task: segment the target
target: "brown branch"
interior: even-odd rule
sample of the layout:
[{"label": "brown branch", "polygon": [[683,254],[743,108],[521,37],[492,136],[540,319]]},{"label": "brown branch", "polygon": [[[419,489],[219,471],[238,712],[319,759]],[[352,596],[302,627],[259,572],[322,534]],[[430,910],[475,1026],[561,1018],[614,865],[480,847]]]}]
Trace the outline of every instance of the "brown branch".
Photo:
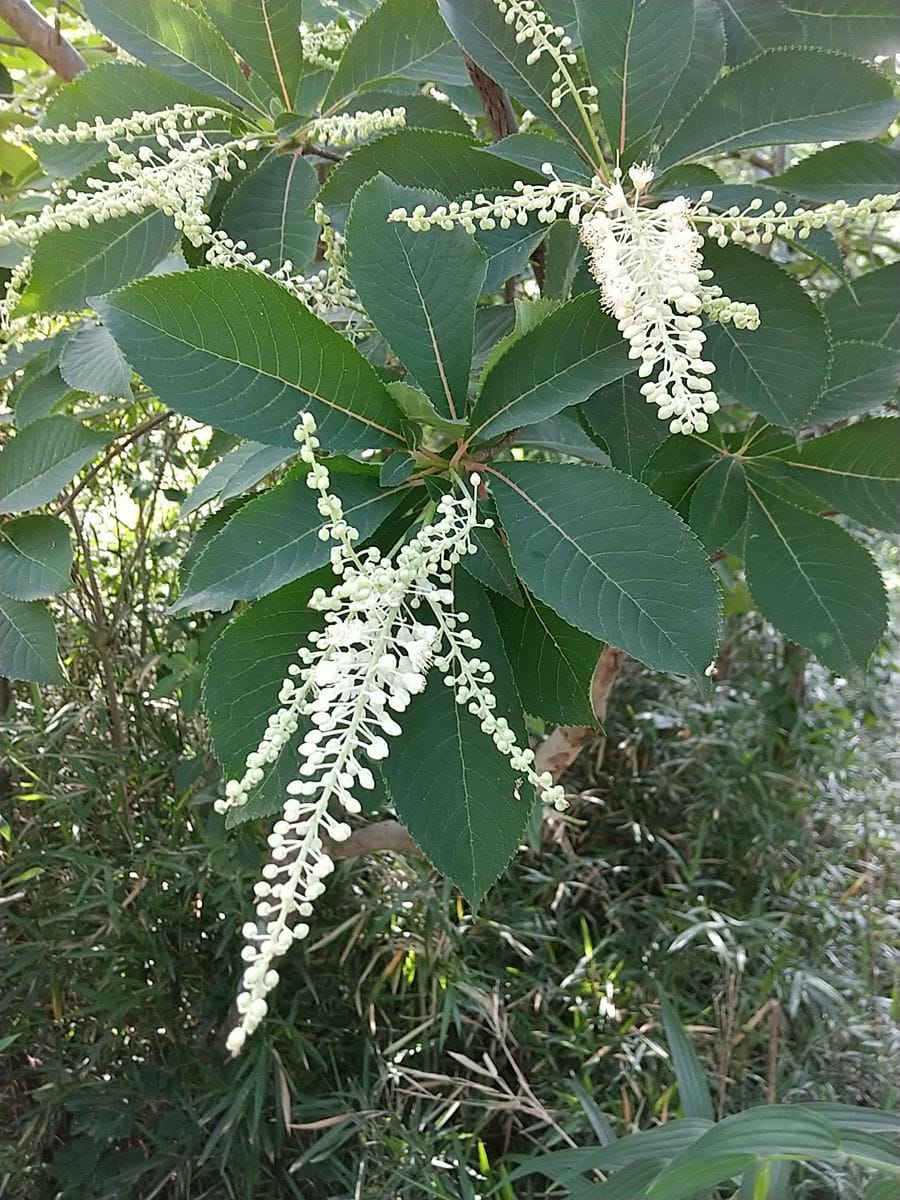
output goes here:
[{"label": "brown branch", "polygon": [[482,106],[491,128],[494,141],[498,141],[518,131],[518,122],[509,97],[505,90],[479,67],[468,55],[464,55],[465,64],[470,78],[479,96]]},{"label": "brown branch", "polygon": [[129,446],[143,435],[164,422],[173,414],[168,410],[148,419],[134,429],[116,436],[106,454],[87,472],[69,495],[59,502],[56,512],[58,513],[64,510],[113,460],[121,455]]},{"label": "brown branch", "polygon": [[80,53],[61,35],[60,31],[51,24],[26,0],[0,0],[0,16],[24,42],[26,46],[40,57],[65,81],[70,81],[86,69],[87,65]]}]

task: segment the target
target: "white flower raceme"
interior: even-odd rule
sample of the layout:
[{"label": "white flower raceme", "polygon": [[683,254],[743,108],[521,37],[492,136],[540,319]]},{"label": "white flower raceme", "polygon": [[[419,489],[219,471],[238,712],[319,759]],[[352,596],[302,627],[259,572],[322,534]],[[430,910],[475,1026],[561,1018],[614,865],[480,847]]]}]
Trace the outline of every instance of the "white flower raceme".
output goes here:
[{"label": "white flower raceme", "polygon": [[610,189],[604,209],[596,208],[581,222],[581,237],[588,249],[590,270],[599,285],[601,297],[630,346],[630,357],[640,359],[639,376],[656,376],[640,388],[647,400],[658,405],[660,419],[669,420],[672,433],[706,432],[709,416],[720,408],[709,378],[715,371],[715,364],[701,357],[705,340],[702,325],[706,280],[713,273],[702,270],[702,237],[690,223],[688,202],[683,198],[668,201],[651,210],[630,203],[618,182]]},{"label": "white flower raceme", "polygon": [[731,208],[725,213],[711,212],[712,191],[705,192],[696,205],[683,196],[651,206],[641,201],[654,176],[653,168],[643,163],[630,167],[631,196],[626,194],[618,169],[609,185],[596,175],[588,185],[560,180],[549,162],[542,169],[551,179],[546,185],[516,183],[514,194],[449,203],[428,212],[424,206],[393,211],[388,220],[404,222],[417,232],[461,226],[469,232],[527,224],[533,216],[542,224],[566,218],[579,229],[604,306],[614,315],[635,359],[640,359],[639,374],[647,379],[641,389],[648,402],[658,405],[660,418],[668,421],[673,432],[688,434],[707,430],[709,416],[720,407],[711,380],[715,365],[702,357],[705,340],[702,318],[751,330],[760,325],[757,305],[728,299],[703,265],[702,250],[705,235],[724,245],[730,241],[752,245],[771,242],[774,237],[807,237],[812,230],[841,225],[888,211],[900,200],[899,195],[880,195],[851,205],[839,200],[812,210],[799,208],[790,213],[782,202],[765,211],[761,199],[754,199],[746,209]]},{"label": "white flower raceme", "polygon": [[[246,154],[260,145],[260,135],[251,133],[222,141],[221,129],[213,136],[203,131],[213,120],[229,116],[216,109],[178,105],[156,113],[137,112],[128,117],[47,129],[17,129],[15,138],[50,144],[97,141],[106,144],[112,180],[88,177],[81,191],[70,188],[54,193],[38,213],[26,216],[21,222],[0,218],[0,246],[14,242],[32,248],[47,232],[89,226],[155,208],[171,217],[177,229],[196,247],[207,247],[205,258],[212,265],[243,268],[268,275],[322,317],[336,317],[351,325],[359,324],[358,305],[343,266],[342,241],[319,206],[316,215],[323,229],[325,268],[307,275],[296,272],[291,261],[274,263],[259,257],[243,242],[214,227],[204,207],[216,180],[232,180],[234,170],[246,169]],[[318,118],[301,131],[304,138],[331,145],[342,145],[405,125],[405,108],[397,108]],[[7,290],[7,308],[11,308],[31,269],[28,258],[18,268]],[[124,150],[119,141],[143,143]]]},{"label": "white flower raceme", "polygon": [[334,23],[310,23],[300,21],[300,37],[304,62],[319,69],[336,70],[341,54],[355,31],[352,27],[344,27]]},{"label": "white flower raceme", "polygon": [[573,78],[572,69],[577,63],[577,56],[572,49],[572,38],[540,6],[537,0],[493,0],[494,5],[504,15],[505,23],[514,27],[518,44],[530,43],[532,47],[526,58],[527,66],[534,66],[545,55],[552,61],[554,68],[552,79],[554,87],[551,97],[551,107],[559,108],[567,95],[571,95],[587,115],[595,115],[600,111],[596,101],[598,89],[592,85],[579,87]]},{"label": "white flower raceme", "polygon": [[288,798],[268,840],[272,853],[255,888],[257,920],[245,923],[244,970],[237,1005],[239,1020],[226,1039],[229,1051],[236,1055],[267,1013],[267,994],[278,984],[277,960],[310,930],[307,921],[334,865],[325,848],[325,838],[337,843],[350,835],[350,828],[338,813],[356,815],[362,808],[357,793],[376,786],[372,766],[390,754],[390,740],[402,732],[400,721],[413,696],[423,691],[432,665],[440,669],[460,704],[466,704],[498,748],[546,801],[562,808],[565,796],[549,774],[536,774],[533,751],[519,745],[507,719],[496,712],[490,665],[472,654],[481,644],[467,628],[468,614],[455,612],[452,570],[464,555],[476,552],[471,533],[479,526],[477,504],[478,475],[471,475],[462,495],[446,494],[437,505],[436,518],[389,557],[374,549],[356,553],[358,531],[347,525],[339,499],[330,492],[329,472],[316,458],[315,422],[304,413],[297,431],[302,457],[309,466],[308,485],[318,491],[324,538],[335,541],[331,563],[340,580],[329,593],[317,589],[309,606],[324,614],[324,629],[310,636],[280,688],[280,709],[270,718],[263,739],[247,760],[243,778],[227,783],[225,799],[215,804],[219,813],[244,805],[303,721],[308,727],[299,745],[298,775],[287,787]]}]

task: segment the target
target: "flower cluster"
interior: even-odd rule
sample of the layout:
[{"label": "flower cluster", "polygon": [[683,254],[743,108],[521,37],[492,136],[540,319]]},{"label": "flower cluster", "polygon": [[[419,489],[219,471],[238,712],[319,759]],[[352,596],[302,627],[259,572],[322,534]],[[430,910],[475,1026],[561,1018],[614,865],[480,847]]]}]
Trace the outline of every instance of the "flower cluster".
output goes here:
[{"label": "flower cluster", "polygon": [[301,22],[300,31],[303,59],[309,65],[320,69],[335,70],[341,55],[354,32],[353,28],[346,28],[335,23],[323,23],[317,24]]},{"label": "flower cluster", "polygon": [[708,206],[715,194],[711,191],[703,192],[700,203],[693,211],[693,220],[706,226],[706,236],[716,240],[721,247],[731,242],[753,246],[771,243],[775,237],[807,239],[814,230],[828,228],[836,229],[871,216],[878,216],[894,208],[900,199],[899,194],[881,194],[850,204],[842,199],[812,209],[798,207],[789,212],[789,206],[783,201],[778,201],[769,209],[764,211],[764,201],[758,197],[752,199],[745,210],[733,206],[723,213],[713,213]]},{"label": "flower cluster", "polygon": [[406,110],[402,106],[373,112],[361,111],[333,116],[315,118],[303,129],[304,137],[313,142],[317,142],[332,146],[344,146],[365,140],[378,133],[391,131],[406,126]]},{"label": "flower cluster", "polygon": [[110,142],[144,137],[160,133],[173,134],[183,131],[202,128],[217,118],[226,119],[228,114],[214,108],[175,104],[172,108],[151,113],[138,110],[128,116],[108,119],[97,117],[92,123],[80,121],[71,127],[65,124],[50,128],[16,126],[8,136],[17,145],[32,143],[66,145],[71,143]]},{"label": "flower cluster", "polygon": [[649,380],[640,388],[647,401],[658,405],[660,418],[669,421],[672,433],[702,433],[708,429],[708,416],[720,408],[710,380],[716,365],[702,356],[705,341],[701,313],[713,303],[719,317],[750,327],[758,326],[758,312],[735,307],[717,288],[706,286],[713,273],[704,269],[701,252],[703,239],[690,222],[690,205],[684,197],[665,202],[654,209],[641,208],[638,202],[649,171],[636,166],[631,173],[636,195],[630,203],[617,176],[602,208],[595,208],[581,223],[581,237],[589,252],[589,268],[599,285],[601,298],[630,345],[630,357],[640,360],[638,375]]},{"label": "flower cluster", "polygon": [[277,960],[309,931],[307,920],[333,866],[325,841],[345,841],[351,830],[342,816],[360,813],[359,789],[370,790],[376,785],[371,765],[390,755],[390,740],[403,731],[398,719],[424,688],[432,665],[442,672],[456,699],[480,719],[481,728],[547,802],[563,808],[564,794],[548,773],[536,774],[533,751],[519,745],[507,719],[497,714],[490,665],[473,654],[481,644],[467,627],[468,614],[454,611],[453,569],[464,555],[476,552],[471,533],[479,526],[477,507],[478,475],[471,475],[461,494],[446,494],[438,504],[435,518],[392,555],[383,556],[375,547],[357,553],[358,531],[347,525],[340,500],[331,493],[329,471],[317,459],[318,441],[312,416],[304,413],[296,434],[323,520],[322,538],[335,541],[330,560],[339,579],[330,592],[317,588],[309,606],[324,615],[324,630],[312,633],[280,687],[280,709],[270,717],[262,742],[248,757],[243,778],[227,783],[224,798],[215,804],[219,813],[244,804],[303,724],[297,776],[287,787],[288,798],[268,840],[271,855],[255,888],[257,920],[245,924],[244,970],[237,1002],[238,1022],[227,1038],[228,1051],[236,1055],[267,1013],[267,996],[278,983]]},{"label": "flower cluster", "polygon": [[[138,119],[128,130],[129,135],[155,128],[154,138],[132,152],[122,149],[116,141],[108,141],[108,169],[113,179],[86,178],[83,192],[68,187],[36,214],[28,214],[21,223],[0,220],[0,245],[16,240],[32,247],[49,230],[66,230],[100,223],[155,208],[167,214],[192,245],[201,246],[210,240],[210,219],[202,207],[216,179],[231,180],[233,169],[245,169],[243,154],[257,145],[255,138],[241,138],[227,142],[211,142],[201,131],[184,127],[185,114],[171,112]],[[96,128],[102,141],[107,127],[102,123]],[[61,135],[79,138],[78,128]],[[126,122],[115,122],[117,128]]]},{"label": "flower cluster", "polygon": [[493,0],[496,7],[504,16],[505,22],[515,29],[516,42],[520,45],[531,42],[532,48],[526,58],[527,65],[533,66],[546,54],[555,66],[552,77],[554,87],[551,97],[551,107],[559,108],[567,95],[572,95],[587,113],[595,115],[600,111],[596,101],[598,89],[592,85],[579,88],[574,82],[571,70],[577,63],[577,56],[572,49],[572,41],[563,27],[556,24],[535,0]]},{"label": "flower cluster", "polygon": [[701,260],[704,237],[754,246],[769,243],[776,237],[807,237],[812,230],[837,226],[891,209],[900,197],[885,194],[853,204],[839,201],[811,210],[797,208],[791,213],[781,201],[765,212],[762,199],[754,199],[743,212],[735,207],[722,214],[711,211],[714,192],[705,191],[696,205],[683,196],[651,206],[641,201],[654,178],[653,168],[641,163],[630,167],[631,196],[627,195],[618,169],[609,184],[596,175],[589,184],[561,180],[548,162],[542,167],[550,181],[545,185],[516,183],[513,194],[489,199],[483,195],[434,208],[397,209],[388,216],[418,232],[461,226],[470,233],[527,224],[532,217],[545,224],[566,218],[579,229],[604,306],[614,315],[646,382],[641,389],[648,402],[656,404],[673,433],[703,433],[708,427],[708,416],[719,409],[711,378],[715,365],[702,357],[705,340],[702,318],[748,330],[759,328],[759,312],[756,304],[733,301],[724,295]]},{"label": "flower cluster", "polygon": [[[31,249],[47,231],[89,226],[155,208],[171,217],[177,229],[196,247],[206,247],[206,260],[212,265],[248,269],[269,275],[318,315],[357,323],[355,296],[343,267],[342,240],[321,208],[316,209],[321,228],[326,267],[307,276],[295,273],[292,261],[274,263],[255,254],[245,242],[231,238],[225,231],[214,228],[204,205],[216,180],[231,180],[234,171],[246,169],[245,154],[259,146],[260,136],[252,133],[223,141],[217,125],[215,141],[206,127],[217,118],[228,117],[214,108],[176,105],[154,114],[138,111],[126,117],[47,129],[17,129],[15,138],[50,144],[97,141],[106,144],[112,180],[88,177],[79,191],[69,187],[55,192],[41,210],[18,221],[0,218],[0,246],[16,242]],[[405,108],[314,119],[302,136],[333,145],[344,145],[405,124]],[[10,305],[31,269],[27,258],[17,269],[6,295]]]}]

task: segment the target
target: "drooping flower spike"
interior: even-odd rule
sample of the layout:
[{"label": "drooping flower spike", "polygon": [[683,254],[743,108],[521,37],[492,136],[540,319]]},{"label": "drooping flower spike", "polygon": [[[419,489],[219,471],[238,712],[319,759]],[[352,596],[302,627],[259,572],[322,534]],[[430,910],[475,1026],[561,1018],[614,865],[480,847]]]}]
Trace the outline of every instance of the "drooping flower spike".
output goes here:
[{"label": "drooping flower spike", "polygon": [[631,196],[626,193],[618,168],[609,185],[596,175],[588,185],[560,180],[551,164],[542,167],[551,180],[545,185],[516,183],[514,193],[489,200],[483,195],[433,209],[395,210],[388,220],[404,222],[417,232],[461,226],[469,232],[527,224],[533,215],[542,224],[566,218],[579,229],[604,307],[614,316],[634,358],[640,360],[639,375],[647,380],[640,390],[675,434],[705,433],[709,416],[720,408],[711,378],[716,366],[702,357],[706,337],[702,318],[747,329],[759,328],[759,312],[755,304],[730,300],[712,280],[714,274],[703,266],[702,249],[705,235],[720,243],[766,244],[776,237],[808,237],[812,230],[840,225],[892,209],[900,197],[884,194],[850,205],[842,200],[813,210],[798,208],[790,213],[781,201],[766,211],[758,198],[743,211],[735,207],[723,214],[710,212],[711,191],[704,192],[696,205],[683,196],[650,206],[641,201],[654,178],[653,168],[644,163],[630,167]]},{"label": "drooping flower spike", "polygon": [[489,523],[478,519],[477,492],[481,479],[473,473],[458,491],[442,497],[433,520],[390,556],[371,548],[357,552],[358,531],[346,522],[340,500],[331,492],[329,471],[315,456],[319,446],[314,418],[305,412],[296,431],[302,460],[308,465],[307,484],[318,493],[323,539],[335,542],[330,558],[338,581],[330,592],[318,588],[309,606],[323,614],[324,628],[301,647],[279,691],[280,708],[269,718],[264,737],[247,759],[243,777],[226,783],[225,798],[215,804],[220,813],[243,806],[303,723],[307,727],[299,746],[299,767],[280,818],[269,837],[270,857],[256,886],[256,920],[245,923],[244,971],[237,1001],[238,1022],[228,1035],[227,1048],[236,1055],[267,1014],[267,996],[278,983],[277,961],[310,931],[307,919],[334,866],[325,843],[345,840],[352,832],[343,817],[361,812],[359,793],[376,787],[372,766],[389,756],[391,740],[402,732],[402,716],[415,696],[424,690],[430,669],[436,666],[461,703],[480,719],[481,728],[549,805],[565,807],[564,793],[548,773],[536,774],[532,749],[519,745],[508,719],[496,712],[491,665],[473,654],[481,644],[467,627],[468,616],[454,610],[453,569],[464,555],[476,553],[472,531]]}]

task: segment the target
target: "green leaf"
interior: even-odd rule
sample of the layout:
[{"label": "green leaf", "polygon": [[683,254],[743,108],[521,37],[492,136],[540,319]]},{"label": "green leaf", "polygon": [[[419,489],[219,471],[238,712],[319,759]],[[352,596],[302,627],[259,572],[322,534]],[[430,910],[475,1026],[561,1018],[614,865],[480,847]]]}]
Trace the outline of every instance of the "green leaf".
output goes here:
[{"label": "green leaf", "polygon": [[612,465],[637,479],[641,478],[643,469],[653,454],[670,436],[667,423],[659,419],[657,406],[648,403],[640,391],[642,381],[634,372],[601,389],[580,408],[589,427],[606,444]]},{"label": "green leaf", "polygon": [[[549,55],[542,55],[536,63],[527,63],[528,54],[535,48],[531,42],[518,42],[514,26],[508,23],[495,4],[476,0],[438,0],[438,7],[452,34],[468,55],[492,78],[550,126],[563,132],[588,162],[597,162],[596,145],[571,94],[566,92],[558,106],[551,106],[550,99],[557,85],[552,78],[558,67]],[[579,85],[578,66],[569,67]]]},{"label": "green leaf", "polygon": [[543,133],[528,131],[514,133],[485,148],[482,152],[528,167],[531,171],[541,174],[544,163],[551,162],[561,180],[591,182],[591,169],[569,143]]},{"label": "green leaf", "polygon": [[687,1150],[712,1128],[708,1120],[696,1118],[683,1118],[623,1137],[609,1145],[556,1151],[534,1157],[512,1173],[512,1178],[540,1172],[559,1184],[565,1184],[574,1177],[589,1171],[617,1172],[648,1159],[662,1163],[670,1161]]},{"label": "green leaf", "polygon": [[204,4],[218,31],[252,70],[251,82],[264,81],[265,88],[282,101],[286,111],[292,111],[294,98],[303,67],[299,30],[301,14],[301,0],[204,0]]},{"label": "green leaf", "polygon": [[[533,807],[533,795],[466,706],[456,704],[452,689],[446,686],[439,672],[433,670],[424,694],[417,696],[403,718],[404,734],[392,744],[390,754],[381,769],[395,809],[415,841],[437,869],[450,878],[472,905],[476,905],[510,860],[520,842]],[[457,575],[458,602],[470,615],[470,626],[482,643],[481,655],[490,662],[496,679],[491,688],[498,699],[497,715],[504,715],[520,737],[525,737],[516,689],[489,603],[478,585],[464,574]]]},{"label": "green leaf", "polygon": [[576,0],[579,25],[590,78],[599,91],[598,104],[611,147],[618,149],[623,168],[640,155],[649,153],[664,127],[670,130],[696,98],[714,82],[725,60],[725,41],[720,17],[711,3],[673,2],[665,0]]},{"label": "green leaf", "polygon": [[796,449],[783,450],[778,455],[804,487],[809,488],[834,508],[865,525],[885,531],[900,531],[900,418],[876,418],[843,428],[819,438],[806,440]]},{"label": "green leaf", "polygon": [[0,675],[15,679],[43,683],[59,683],[64,679],[58,660],[56,634],[51,616],[44,605],[36,602],[23,602],[0,593]]},{"label": "green leaf", "polygon": [[728,457],[715,462],[698,480],[691,494],[689,524],[711,554],[727,546],[740,530],[746,518],[748,501],[746,478],[742,464],[734,458]]},{"label": "green leaf", "polygon": [[888,194],[900,191],[900,151],[878,143],[851,141],[825,148],[794,164],[781,174],[771,179],[769,183],[806,200],[818,203],[844,199],[850,204],[880,194]]},{"label": "green leaf", "polygon": [[886,1110],[862,1107],[857,1105],[828,1102],[808,1102],[794,1107],[817,1114],[827,1120],[842,1132],[851,1134],[862,1133],[883,1134],[895,1136],[900,1134],[900,1115]]},{"label": "green leaf", "polygon": [[900,18],[894,0],[785,0],[787,7],[803,19],[806,31],[805,40],[817,45],[842,50],[863,57],[893,54],[900,50]]},{"label": "green leaf", "polygon": [[30,601],[52,597],[65,590],[71,585],[72,548],[67,526],[55,517],[37,515],[15,518],[0,524],[0,577],[5,595],[21,601]]},{"label": "green leaf", "polygon": [[474,555],[466,556],[461,563],[465,570],[487,588],[519,606],[523,605],[523,598],[507,547],[495,530],[491,528],[479,528],[473,531],[472,540],[479,551]]},{"label": "green leaf", "polygon": [[561,724],[595,725],[590,696],[592,676],[603,647],[599,641],[566,623],[552,610],[526,594],[523,603],[512,604],[497,594],[491,600],[519,693],[526,711],[545,720]]},{"label": "green leaf", "polygon": [[518,431],[515,437],[515,445],[522,447],[530,447],[552,454],[604,466],[610,465],[608,456],[588,434],[576,416],[565,411]]},{"label": "green leaf", "polygon": [[51,231],[43,236],[35,249],[29,282],[15,310],[17,315],[84,309],[92,297],[121,286],[140,276],[148,274],[172,248],[177,234],[172,221],[160,211],[153,210],[138,214],[130,214],[84,228]]},{"label": "green leaf", "polygon": [[721,1121],[670,1163],[646,1192],[647,1200],[686,1200],[747,1169],[760,1159],[781,1158],[828,1163],[838,1161],[840,1138],[837,1130],[822,1117],[795,1107],[770,1105],[752,1108]]},{"label": "green leaf", "polygon": [[396,381],[386,385],[387,389],[402,412],[409,420],[442,431],[458,435],[465,432],[467,421],[451,421],[441,415],[424,391],[404,381]]},{"label": "green leaf", "polygon": [[521,426],[531,424],[552,416],[568,406],[581,403],[606,383],[610,383],[633,370],[634,364],[613,320],[600,307],[595,294],[588,293],[560,307],[514,344],[499,360],[486,377],[472,417],[473,437],[483,441]]},{"label": "green leaf", "polygon": [[642,470],[641,480],[687,520],[692,492],[700,479],[720,457],[716,446],[705,439],[678,435],[668,438],[650,457]]},{"label": "green leaf", "polygon": [[636,1200],[644,1196],[646,1188],[659,1174],[664,1164],[661,1160],[651,1159],[641,1159],[618,1171],[603,1184],[590,1186],[581,1194],[584,1200]]},{"label": "green leaf", "polygon": [[594,637],[622,649],[650,667],[700,676],[714,657],[719,625],[719,595],[702,547],[677,514],[641,484],[614,470],[521,462],[491,470],[491,484],[514,564],[527,587],[566,621]]},{"label": "green leaf", "polygon": [[679,1099],[685,1117],[701,1118],[713,1122],[716,1117],[706,1075],[694,1049],[688,1040],[678,1015],[667,996],[660,990],[659,994],[662,1023],[678,1084]]},{"label": "green leaf", "polygon": [[716,364],[715,387],[777,425],[795,429],[802,427],[826,385],[831,346],[824,318],[802,287],[768,258],[737,246],[721,248],[707,244],[703,254],[706,265],[714,271],[717,284],[734,300],[757,303],[761,322],[757,330],[738,329],[731,325],[708,325],[705,356]]},{"label": "green leaf", "polygon": [[457,200],[481,191],[487,194],[510,193],[516,181],[545,184],[546,179],[535,171],[517,165],[485,151],[473,137],[421,129],[403,129],[382,136],[357,148],[332,172],[320,193],[320,202],[330,211],[348,206],[361,186],[381,173],[402,186],[436,191]]},{"label": "green leaf", "polygon": [[59,492],[109,441],[109,434],[97,432],[67,417],[55,416],[35,421],[19,432],[0,452],[0,513],[18,513],[44,505],[55,499]]},{"label": "green leaf", "polygon": [[250,106],[267,116],[252,87],[244,77],[234,55],[228,45],[202,13],[176,0],[168,0],[165,5],[152,4],[142,0],[84,0],[85,14],[95,27],[135,57],[187,87],[194,88],[243,107]]},{"label": "green leaf", "polygon": [[75,332],[65,345],[60,356],[59,371],[64,380],[73,388],[92,394],[109,397],[133,399],[130,383],[131,368],[112,336],[103,326],[88,324]]},{"label": "green leaf", "polygon": [[252,488],[274,470],[294,456],[295,450],[267,446],[253,442],[247,442],[228,453],[209,471],[181,505],[180,514],[185,517],[216,498],[223,504]]},{"label": "green leaf", "polygon": [[881,638],[887,621],[884,587],[878,568],[866,550],[855,539],[834,523],[793,507],[764,488],[755,475],[751,483],[751,500],[745,555],[747,582],[759,611],[788,637],[812,651],[829,668],[842,674],[855,665],[864,666]]},{"label": "green leaf", "polygon": [[436,230],[417,234],[402,222],[388,223],[387,215],[398,207],[414,208],[419,201],[435,208],[442,198],[432,192],[426,199],[379,174],[356,193],[347,224],[348,273],[368,315],[445,419],[458,420],[465,417],[473,345],[475,310],[486,272],[486,258],[473,238],[459,226],[451,232]]},{"label": "green leaf", "polygon": [[318,188],[318,180],[314,169],[298,151],[289,155],[271,155],[258,167],[241,180],[231,193],[222,210],[218,225],[235,240],[243,240],[258,259],[268,259],[275,267],[290,260],[296,273],[308,265],[315,254],[320,227],[307,212]]},{"label": "green leaf", "polygon": [[[172,108],[176,103],[205,106],[215,103],[207,93],[187,88],[159,72],[140,64],[114,61],[93,66],[51,95],[41,122],[42,128],[53,129],[65,124],[72,128],[80,121],[92,123],[97,116],[107,120],[130,115],[134,111],[157,112]],[[42,165],[52,175],[73,177],[108,157],[104,142],[78,142],[71,140],[66,145],[35,143],[34,148]],[[221,121],[213,120],[204,127],[207,134],[229,129],[228,116],[224,113]]]},{"label": "green leaf", "polygon": [[[386,0],[365,18],[342,55],[340,63],[323,101],[323,109],[328,109],[360,91],[367,84],[393,78],[402,78],[467,87],[469,80],[462,58],[435,5],[417,0]],[[367,108],[366,98],[360,98],[357,108]]]},{"label": "green leaf", "polygon": [[357,350],[274,281],[257,273],[215,267],[142,280],[97,302],[103,318],[133,366],[166,405],[198,420],[266,444],[291,446],[299,412],[308,408],[316,418],[322,443],[328,450],[349,452],[401,443],[399,412],[372,367]]},{"label": "green leaf", "polygon": [[46,370],[47,362],[31,363],[18,381],[10,394],[10,404],[14,411],[14,421],[17,428],[21,429],[34,421],[51,415],[64,397],[71,394],[71,390],[57,368]]},{"label": "green leaf", "polygon": [[897,296],[900,291],[900,261],[869,273],[833,293],[824,303],[824,311],[836,342],[856,341],[880,345],[900,352],[900,314],[897,303]]},{"label": "green leaf", "polygon": [[[322,615],[309,609],[307,604],[316,586],[331,588],[335,579],[329,568],[296,581],[251,605],[231,622],[211,648],[203,684],[203,700],[213,749],[227,777],[242,777],[246,756],[257,747],[266,729],[268,716],[279,707],[278,692],[291,664],[297,663],[297,649],[307,644],[308,634],[321,628]],[[246,805],[228,814],[227,823],[230,827],[256,816],[266,816],[279,811],[284,803],[286,786],[297,774],[297,746],[303,735],[302,727],[286,746]]]},{"label": "green leaf", "polygon": [[660,155],[658,166],[664,168],[689,159],[743,148],[784,143],[865,139],[881,133],[896,116],[897,106],[889,80],[877,70],[843,55],[812,49],[785,48],[768,51],[719,79],[687,114]]},{"label": "green leaf", "polygon": [[[317,508],[317,494],[306,485],[305,474],[287,478],[266,493],[245,503],[216,537],[208,543],[193,566],[172,611],[205,610],[220,611],[229,609],[236,600],[257,599],[328,563],[331,545],[318,536],[323,522]],[[342,475],[331,485],[342,500],[346,518],[366,539],[398,504],[398,492],[384,492],[375,478]]]},{"label": "green leaf", "polygon": [[807,417],[807,425],[828,424],[890,404],[896,396],[900,380],[900,352],[879,345],[859,342],[840,342],[834,345],[828,385]]},{"label": "green leaf", "polygon": [[728,64],[731,66],[750,59],[769,48],[804,44],[804,25],[802,20],[779,0],[717,0],[723,16],[728,50]]}]

